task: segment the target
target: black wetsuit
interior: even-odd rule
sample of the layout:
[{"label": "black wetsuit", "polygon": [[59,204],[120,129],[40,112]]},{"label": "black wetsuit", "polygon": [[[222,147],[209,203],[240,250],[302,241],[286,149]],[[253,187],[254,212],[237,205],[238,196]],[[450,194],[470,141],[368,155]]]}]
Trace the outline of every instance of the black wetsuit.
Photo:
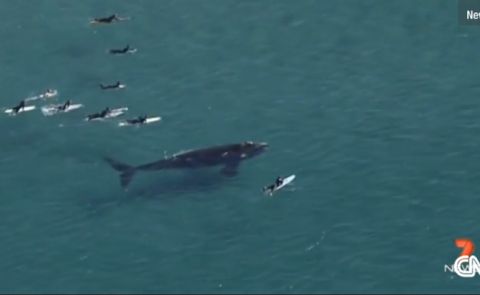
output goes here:
[{"label": "black wetsuit", "polygon": [[110,23],[114,21],[115,20],[119,20],[117,16],[115,14],[108,17],[100,18],[95,18],[94,21],[101,23]]},{"label": "black wetsuit", "polygon": [[144,124],[146,122],[147,118],[147,116],[142,116],[144,117],[139,117],[136,119],[127,120],[128,123],[131,124]]},{"label": "black wetsuit", "polygon": [[21,101],[19,104],[19,105],[16,106],[12,108],[12,109],[14,113],[18,113],[20,110],[21,109],[25,107],[25,101]]},{"label": "black wetsuit", "polygon": [[125,48],[121,49],[110,49],[109,53],[110,52],[112,54],[124,54],[128,52],[130,48],[128,44]]},{"label": "black wetsuit", "polygon": [[105,90],[108,89],[114,89],[119,88],[121,84],[120,81],[117,81],[117,83],[112,85],[106,85],[100,84],[101,89]]},{"label": "black wetsuit", "polygon": [[110,111],[110,109],[108,107],[101,112],[102,113],[97,113],[89,115],[88,115],[87,119],[90,120],[92,120],[98,118],[104,118]]},{"label": "black wetsuit", "polygon": [[272,184],[268,186],[264,187],[264,191],[270,190],[269,191],[273,192],[275,188],[281,186],[283,182],[283,178],[281,177],[277,177],[277,178],[274,184]]},{"label": "black wetsuit", "polygon": [[71,103],[69,99],[64,105],[58,107],[59,110],[64,111],[69,107]]},{"label": "black wetsuit", "polygon": [[110,111],[110,110],[108,107],[105,109],[100,113],[101,117],[105,117]]},{"label": "black wetsuit", "polygon": [[281,185],[282,185],[283,181],[283,178],[281,177],[277,177],[276,181],[275,182],[275,186],[277,187]]}]

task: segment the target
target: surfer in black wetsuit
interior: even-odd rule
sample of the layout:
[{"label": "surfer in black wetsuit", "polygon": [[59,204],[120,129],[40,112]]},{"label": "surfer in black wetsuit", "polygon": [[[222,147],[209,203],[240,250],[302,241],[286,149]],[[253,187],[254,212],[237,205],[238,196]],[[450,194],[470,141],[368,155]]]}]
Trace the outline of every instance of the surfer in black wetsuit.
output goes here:
[{"label": "surfer in black wetsuit", "polygon": [[278,176],[275,182],[275,186],[278,187],[283,184],[283,178],[279,176],[279,178]]},{"label": "surfer in black wetsuit", "polygon": [[115,84],[110,85],[106,85],[100,84],[101,89],[105,90],[109,89],[113,89],[120,88],[121,84],[120,81],[116,81],[118,82]]},{"label": "surfer in black wetsuit", "polygon": [[88,121],[98,118],[103,118],[110,112],[110,108],[108,107],[106,108],[102,111],[103,112],[92,114],[87,116],[87,120],[90,120]]},{"label": "surfer in black wetsuit", "polygon": [[110,114],[110,109],[111,108],[107,107],[100,113],[100,115],[102,118],[106,116],[109,112]]},{"label": "surfer in black wetsuit", "polygon": [[270,193],[274,191],[275,189],[276,188],[283,184],[283,178],[279,176],[275,181],[275,183],[268,186],[265,186],[263,189],[264,192],[269,191]]},{"label": "surfer in black wetsuit", "polygon": [[125,48],[121,49],[111,49],[108,51],[112,54],[125,54],[129,52],[130,51],[130,47],[127,43],[127,46]]},{"label": "surfer in black wetsuit", "polygon": [[46,97],[50,97],[54,95],[56,93],[55,90],[51,89],[47,89],[46,93],[43,95]]},{"label": "surfer in black wetsuit", "polygon": [[94,18],[93,22],[98,23],[112,23],[114,21],[118,21],[123,20],[120,18],[115,14],[112,15],[107,17],[99,18]]},{"label": "surfer in black wetsuit", "polygon": [[58,107],[58,108],[60,111],[64,111],[71,105],[71,101],[69,100],[67,100],[64,104]]},{"label": "surfer in black wetsuit", "polygon": [[23,99],[18,105],[12,108],[13,113],[17,114],[20,110],[21,108],[22,110],[25,106],[25,102]]},{"label": "surfer in black wetsuit", "polygon": [[127,123],[132,124],[143,124],[145,123],[147,119],[147,115],[143,115],[145,116],[139,116],[138,118],[134,119],[127,120],[126,119]]}]

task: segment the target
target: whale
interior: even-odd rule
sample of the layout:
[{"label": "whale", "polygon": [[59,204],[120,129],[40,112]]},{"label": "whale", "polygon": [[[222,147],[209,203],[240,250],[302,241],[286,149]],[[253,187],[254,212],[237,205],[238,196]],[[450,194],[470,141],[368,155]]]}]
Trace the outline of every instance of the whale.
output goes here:
[{"label": "whale", "polygon": [[239,166],[242,161],[253,158],[263,153],[267,150],[268,146],[267,142],[259,142],[245,141],[245,142],[221,145],[204,148],[185,151],[178,153],[160,160],[136,166],[132,166],[128,164],[119,161],[111,157],[105,156],[104,159],[113,169],[120,173],[120,184],[123,189],[127,189],[135,174],[140,171],[155,171],[169,169],[193,169],[207,167],[222,166],[221,173],[229,178],[237,175]]}]

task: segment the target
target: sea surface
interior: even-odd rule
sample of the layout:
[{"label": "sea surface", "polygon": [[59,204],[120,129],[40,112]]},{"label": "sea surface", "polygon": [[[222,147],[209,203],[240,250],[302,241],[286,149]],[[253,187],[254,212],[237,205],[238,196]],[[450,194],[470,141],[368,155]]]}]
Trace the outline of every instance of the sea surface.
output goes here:
[{"label": "sea surface", "polygon": [[[0,0],[0,107],[10,107],[51,87],[59,90],[57,99],[34,102],[38,109],[12,117],[0,112],[0,293],[164,293],[274,293],[387,293],[479,292],[480,276],[466,280],[444,270],[444,264],[452,264],[460,252],[453,241],[465,236],[480,246],[480,26],[458,26],[457,1],[309,0],[102,0],[62,1]],[[117,173],[102,159],[107,155],[133,165],[154,161],[183,150],[247,141],[268,141],[269,151],[242,163],[237,177],[226,178],[215,168],[187,171],[162,171],[137,174],[127,192],[121,189]],[[84,104],[83,109],[47,117],[39,111],[41,106],[68,100]],[[102,122],[84,122],[84,117],[108,107],[129,107],[125,116]],[[262,194],[261,188],[290,173],[298,176],[293,183],[270,198]],[[118,121],[144,114],[163,117],[161,122],[139,127],[117,127]],[[89,20],[116,13],[131,20],[108,25],[91,26]],[[106,50],[131,45],[138,53],[119,56],[109,55]],[[101,91],[98,84],[120,81],[128,88],[116,91]]]}]

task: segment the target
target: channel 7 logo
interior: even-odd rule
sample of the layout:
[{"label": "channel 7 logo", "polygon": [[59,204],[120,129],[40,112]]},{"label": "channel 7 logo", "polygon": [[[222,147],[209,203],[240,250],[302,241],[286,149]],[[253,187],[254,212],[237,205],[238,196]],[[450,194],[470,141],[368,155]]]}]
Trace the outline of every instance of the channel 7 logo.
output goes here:
[{"label": "channel 7 logo", "polygon": [[480,275],[480,264],[476,256],[473,255],[475,249],[475,245],[470,239],[463,238],[459,239],[456,239],[455,242],[456,247],[463,249],[459,256],[455,261],[453,265],[444,265],[444,271],[447,272],[455,273],[459,276],[465,278],[473,278],[476,274]]}]

